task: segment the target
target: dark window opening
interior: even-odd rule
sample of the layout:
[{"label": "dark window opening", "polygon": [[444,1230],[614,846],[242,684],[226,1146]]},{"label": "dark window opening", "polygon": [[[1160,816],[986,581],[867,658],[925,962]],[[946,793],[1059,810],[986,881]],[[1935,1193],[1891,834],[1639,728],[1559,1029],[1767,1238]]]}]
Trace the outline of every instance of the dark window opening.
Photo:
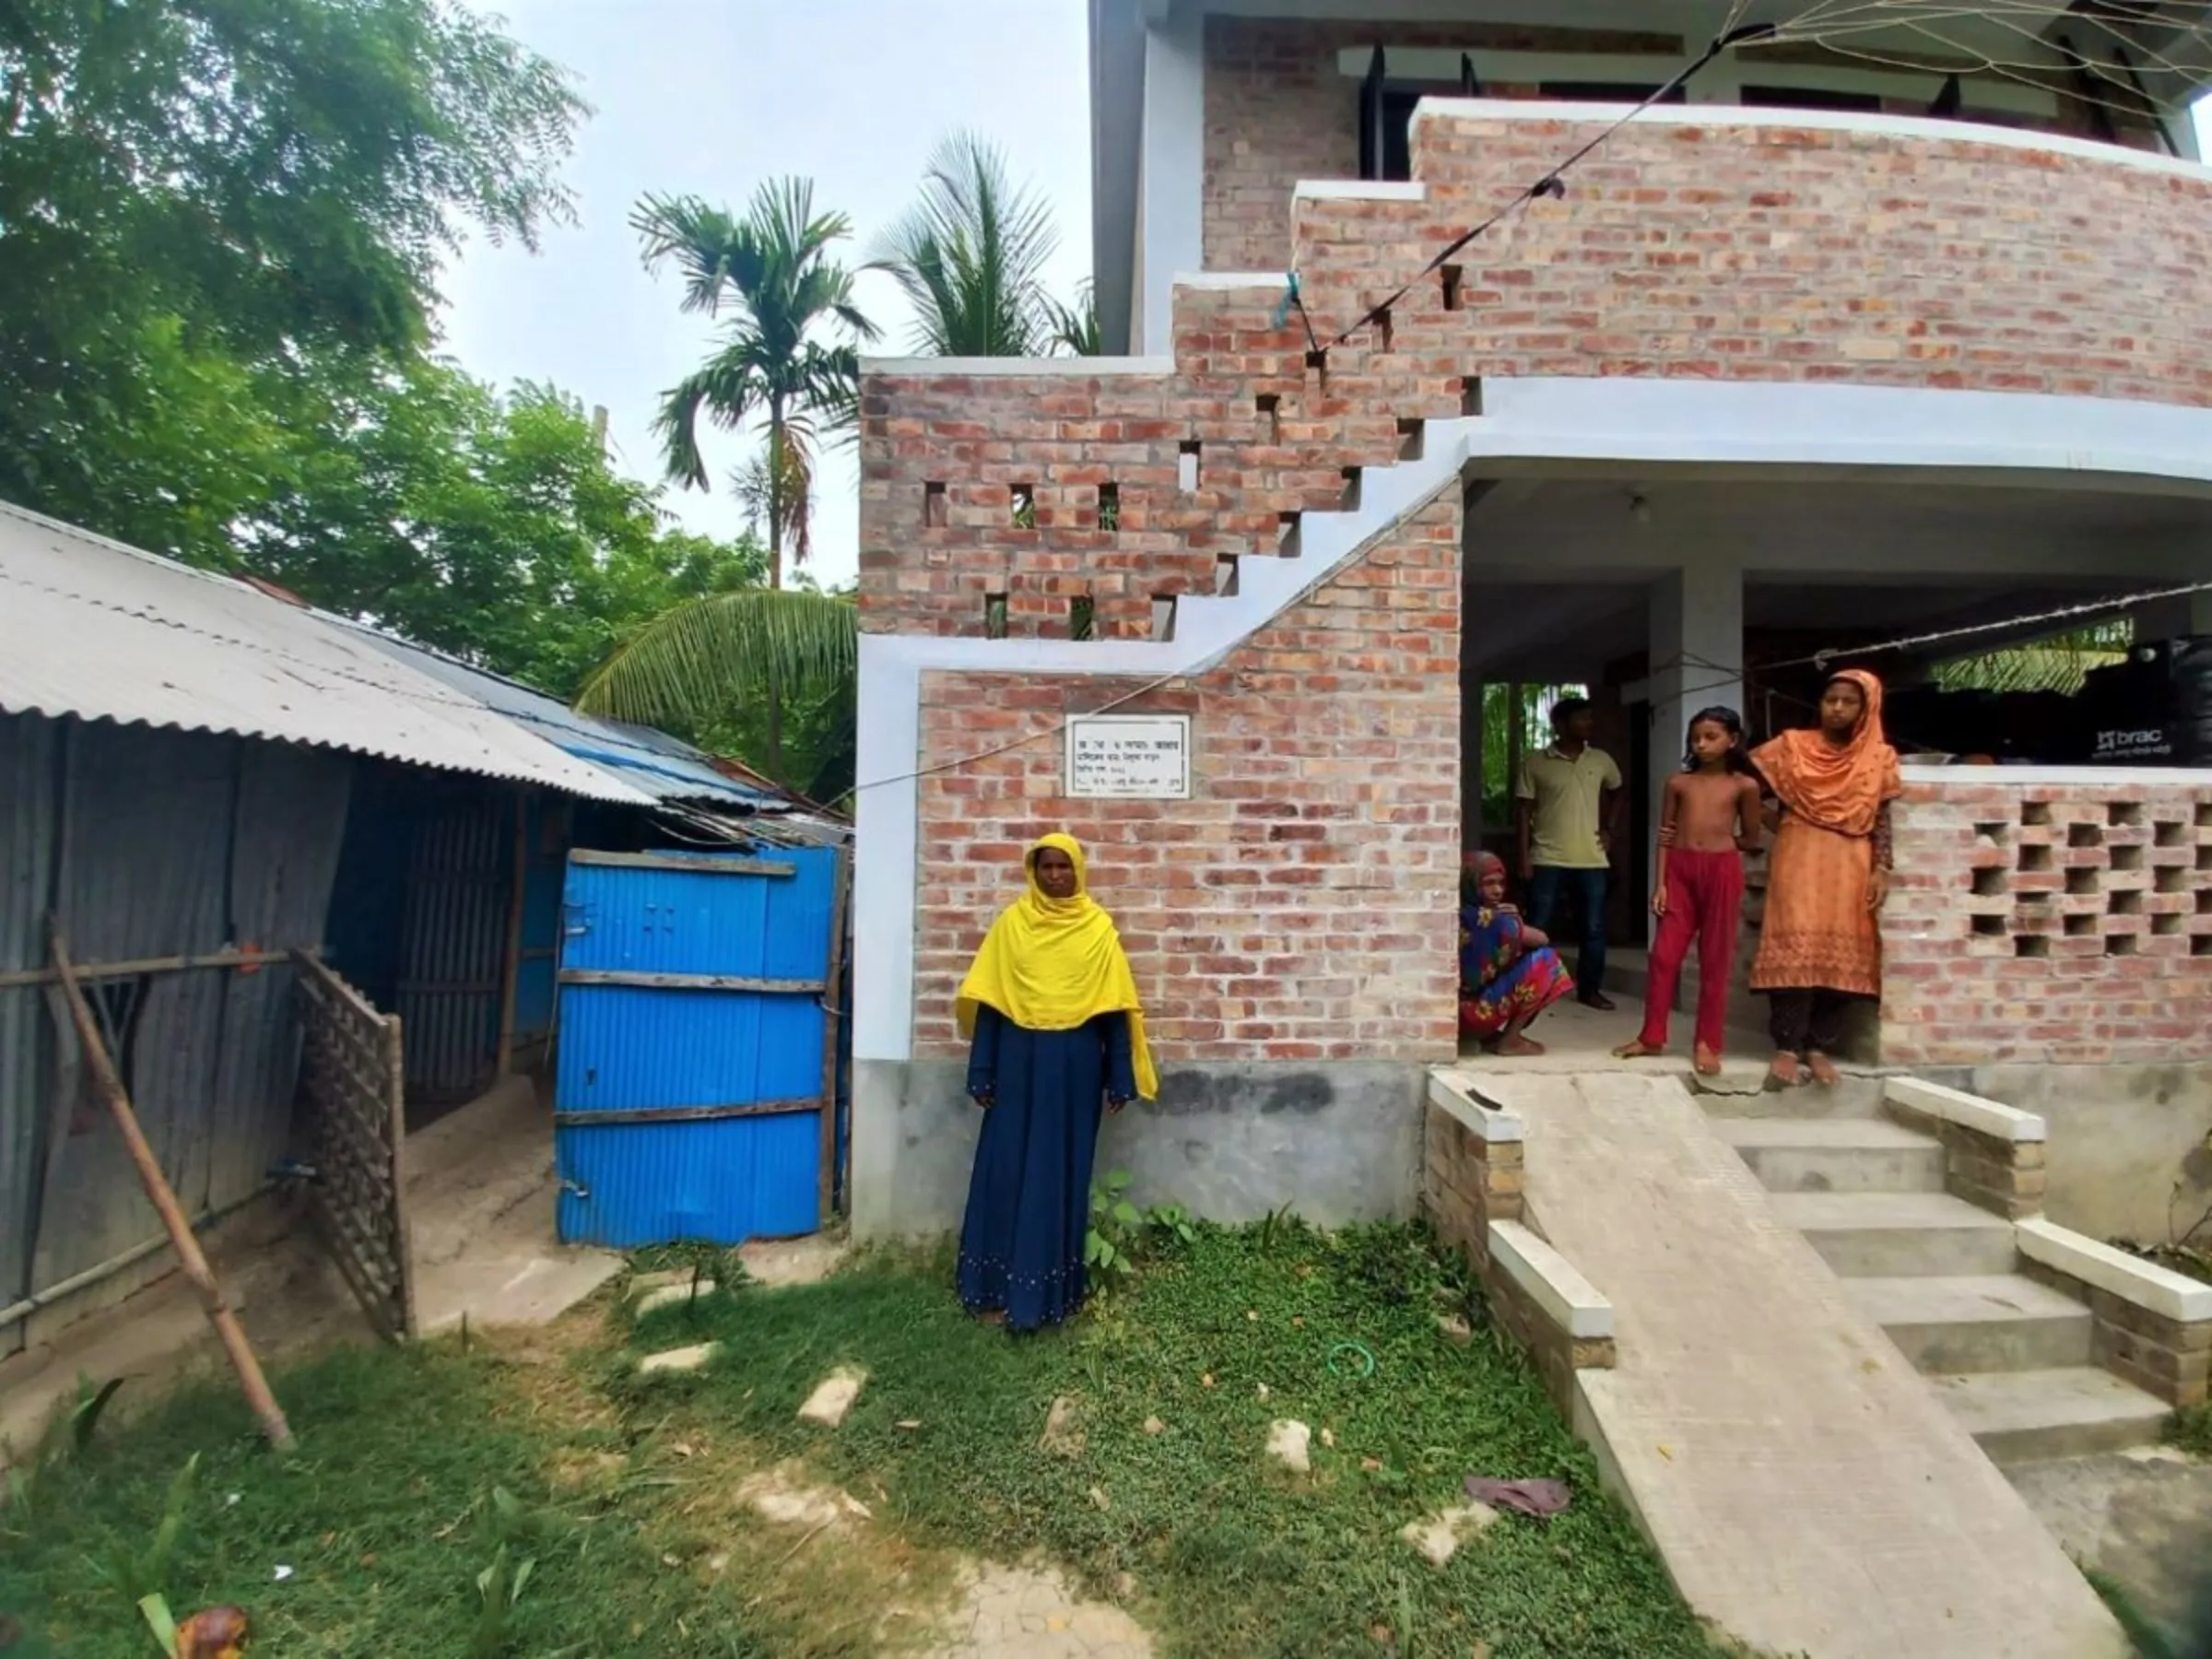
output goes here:
[{"label": "dark window opening", "polygon": [[1745,107],[1879,112],[1884,109],[1883,99],[1874,94],[1805,88],[1746,86],[1741,88],[1741,102]]},{"label": "dark window opening", "polygon": [[[1465,85],[1383,81],[1371,71],[1361,86],[1359,106],[1361,180],[1400,182],[1411,180],[1410,124],[1421,98],[1467,96]],[[1643,84],[1547,80],[1535,88],[1539,97],[1556,100],[1635,104],[1654,98],[1664,83]],[[1687,88],[1677,85],[1656,101],[1671,104],[1687,103]]]}]

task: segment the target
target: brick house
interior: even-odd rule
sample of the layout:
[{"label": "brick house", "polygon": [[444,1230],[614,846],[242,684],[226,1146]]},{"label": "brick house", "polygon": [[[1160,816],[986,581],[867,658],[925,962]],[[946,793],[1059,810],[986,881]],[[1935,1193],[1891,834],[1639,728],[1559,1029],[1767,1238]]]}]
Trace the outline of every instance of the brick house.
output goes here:
[{"label": "brick house", "polygon": [[[862,386],[862,673],[853,1143],[855,1223],[865,1233],[956,1221],[973,1129],[961,1096],[951,992],[1034,833],[1065,827],[1084,839],[1137,963],[1168,1083],[1158,1109],[1117,1122],[1106,1156],[1210,1214],[1244,1217],[1287,1201],[1324,1219],[1411,1204],[1425,1067],[1453,1056],[1454,896],[1462,853],[1484,835],[1480,713],[1486,686],[1543,680],[1592,684],[1641,801],[1656,793],[1690,709],[1730,701],[1766,728],[1798,717],[1761,663],[2212,575],[2212,182],[2182,115],[2080,96],[2054,46],[2045,77],[1957,75],[1938,58],[1782,37],[1725,51],[1532,204],[1433,272],[1425,265],[1696,57],[1730,9],[1713,0],[1394,0],[1353,21],[1298,0],[1091,0],[1095,260],[1110,359],[870,361]],[[1910,770],[1877,1043],[1890,1065],[2075,1068],[2068,1076],[2212,1061],[2212,772],[1947,767]],[[2147,636],[2212,630],[2203,595],[2147,608]],[[1407,282],[1385,315],[1335,337]]]}]

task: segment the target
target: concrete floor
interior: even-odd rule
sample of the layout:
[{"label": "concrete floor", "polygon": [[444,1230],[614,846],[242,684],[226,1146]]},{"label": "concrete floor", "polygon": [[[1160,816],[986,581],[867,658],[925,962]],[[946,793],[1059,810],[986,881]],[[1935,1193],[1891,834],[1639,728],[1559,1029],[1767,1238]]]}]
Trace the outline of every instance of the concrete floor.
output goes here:
[{"label": "concrete floor", "polygon": [[2027,1465],[2009,1471],[2014,1485],[2071,1557],[2115,1579],[2139,1611],[2159,1627],[2181,1659],[2212,1659],[2212,1466],[2168,1448]]},{"label": "concrete floor", "polygon": [[[453,1328],[465,1317],[476,1326],[547,1322],[592,1294],[621,1270],[622,1257],[610,1252],[565,1249],[555,1243],[552,1115],[528,1079],[510,1077],[478,1100],[408,1135],[406,1204],[412,1236],[418,1322],[424,1335]],[[24,1448],[34,1441],[57,1405],[75,1396],[79,1378],[130,1377],[117,1407],[223,1364],[195,1295],[176,1273],[109,1309],[69,1326],[50,1341],[0,1364],[0,1442]],[[265,1366],[346,1342],[372,1342],[376,1336],[306,1222],[303,1204],[293,1198],[278,1215],[292,1224],[272,1241],[268,1226],[237,1247],[211,1252],[217,1273]]]}]

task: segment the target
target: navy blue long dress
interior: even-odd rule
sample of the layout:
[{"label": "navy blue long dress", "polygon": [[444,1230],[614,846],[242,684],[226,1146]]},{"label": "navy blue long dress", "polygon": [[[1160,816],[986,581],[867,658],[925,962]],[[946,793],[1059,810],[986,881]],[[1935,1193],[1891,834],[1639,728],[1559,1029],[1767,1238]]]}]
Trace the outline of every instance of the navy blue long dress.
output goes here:
[{"label": "navy blue long dress", "polygon": [[968,1073],[968,1092],[994,1099],[983,1114],[960,1241],[957,1280],[962,1304],[971,1312],[1004,1311],[1007,1328],[1024,1332],[1063,1321],[1079,1309],[1086,1292],[1084,1253],[1096,1145],[1106,1096],[1125,1101],[1135,1095],[1127,1017],[1121,1013],[1103,1015],[1073,1030],[1037,1031],[1018,1025],[985,1005],[977,1010]]}]

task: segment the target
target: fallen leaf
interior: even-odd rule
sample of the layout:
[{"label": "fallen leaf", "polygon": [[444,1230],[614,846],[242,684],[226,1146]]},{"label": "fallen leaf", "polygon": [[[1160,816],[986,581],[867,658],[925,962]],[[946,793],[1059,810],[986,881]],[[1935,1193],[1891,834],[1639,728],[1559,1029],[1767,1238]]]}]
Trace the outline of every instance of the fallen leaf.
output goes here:
[{"label": "fallen leaf", "polygon": [[1335,1441],[1333,1430],[1325,1426],[1320,1432],[1320,1439],[1324,1447],[1335,1449]]},{"label": "fallen leaf", "polygon": [[1360,1461],[1362,1470],[1370,1473],[1381,1471],[1384,1466],[1381,1460],[1369,1456],[1363,1456]]},{"label": "fallen leaf", "polygon": [[894,1426],[900,1430],[910,1431],[917,1430],[923,1425],[920,1419],[903,1419],[898,1421]]},{"label": "fallen leaf", "polygon": [[1661,1456],[1668,1461],[1673,1461],[1673,1453],[1669,1445],[1663,1443],[1658,1443],[1655,1448]]}]

